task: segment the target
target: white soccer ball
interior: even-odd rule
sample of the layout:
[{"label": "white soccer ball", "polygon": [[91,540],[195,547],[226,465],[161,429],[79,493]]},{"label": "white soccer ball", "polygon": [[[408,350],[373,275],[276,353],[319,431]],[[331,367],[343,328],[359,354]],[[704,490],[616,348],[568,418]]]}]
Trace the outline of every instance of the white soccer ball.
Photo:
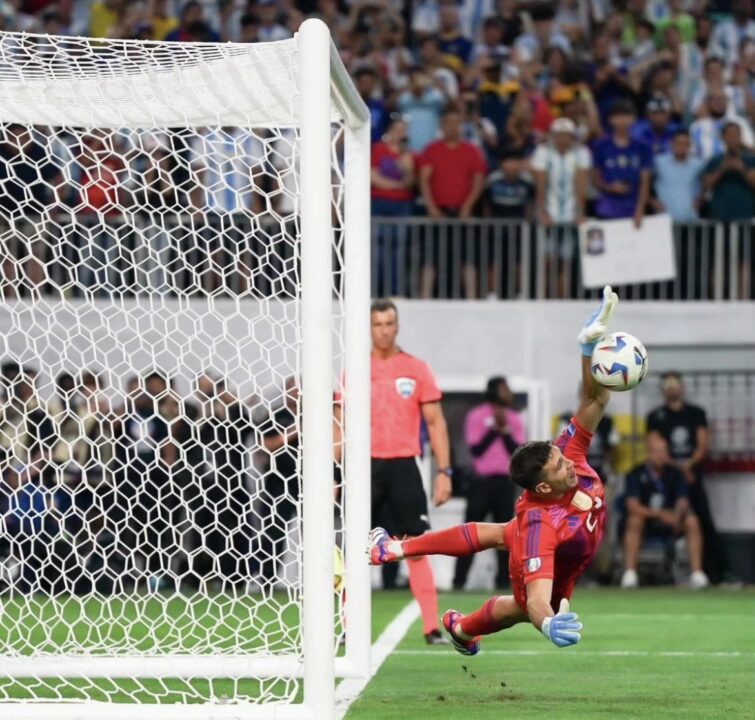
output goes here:
[{"label": "white soccer ball", "polygon": [[613,391],[625,391],[633,389],[643,380],[648,370],[648,355],[645,347],[636,337],[624,332],[616,332],[605,336],[598,341],[594,347],[591,359],[591,369],[593,378],[601,385]]}]

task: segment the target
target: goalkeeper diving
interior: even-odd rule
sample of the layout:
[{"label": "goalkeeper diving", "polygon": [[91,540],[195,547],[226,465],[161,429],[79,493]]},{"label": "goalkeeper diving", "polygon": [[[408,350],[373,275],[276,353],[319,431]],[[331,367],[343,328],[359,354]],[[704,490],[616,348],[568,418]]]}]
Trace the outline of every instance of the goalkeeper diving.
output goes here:
[{"label": "goalkeeper diving", "polygon": [[479,653],[481,637],[528,621],[558,648],[570,646],[580,642],[582,626],[569,604],[576,582],[594,558],[603,536],[606,514],[603,486],[597,474],[587,462],[586,453],[609,399],[609,391],[593,380],[590,360],[594,346],[607,331],[618,302],[618,296],[606,285],[600,307],[589,319],[578,336],[582,354],[582,388],[579,409],[566,428],[555,441],[533,441],[520,446],[512,456],[510,470],[511,479],[525,490],[516,503],[515,518],[505,524],[469,523],[402,541],[391,537],[380,527],[371,531],[370,564],[379,565],[421,555],[465,556],[488,549],[507,550],[513,596],[494,596],[469,616],[450,609],[443,615],[443,624],[455,648],[465,656]]}]

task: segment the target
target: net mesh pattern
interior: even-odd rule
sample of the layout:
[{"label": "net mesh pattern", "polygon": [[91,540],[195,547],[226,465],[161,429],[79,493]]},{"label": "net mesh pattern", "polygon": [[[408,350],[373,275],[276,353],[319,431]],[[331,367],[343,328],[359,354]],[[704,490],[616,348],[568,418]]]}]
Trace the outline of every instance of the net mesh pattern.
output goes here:
[{"label": "net mesh pattern", "polygon": [[[0,40],[0,521],[0,702],[59,701],[166,703],[297,701],[301,693],[299,678],[202,661],[301,656],[302,547],[301,542],[301,337],[296,60],[291,43],[285,48],[143,44],[5,35]],[[342,125],[334,122],[332,135],[334,351],[333,388],[339,391],[343,370]],[[341,538],[340,453],[335,449],[336,554]],[[339,607],[334,652],[343,639]],[[343,577],[333,579],[340,595]]]}]

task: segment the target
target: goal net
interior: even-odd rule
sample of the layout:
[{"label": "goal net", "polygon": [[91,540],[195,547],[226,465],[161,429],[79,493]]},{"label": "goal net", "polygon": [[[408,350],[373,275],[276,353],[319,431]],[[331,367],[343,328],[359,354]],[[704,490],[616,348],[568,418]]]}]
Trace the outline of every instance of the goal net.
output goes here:
[{"label": "goal net", "polygon": [[[117,717],[327,717],[332,712],[334,675],[365,672],[369,642],[368,576],[361,549],[367,530],[366,491],[348,479],[368,476],[367,336],[368,140],[365,113],[321,23],[309,20],[294,40],[260,45],[152,43],[2,34],[0,44],[0,707],[12,703],[11,717],[104,717],[104,703],[118,704]],[[333,425],[334,392],[346,397],[346,427]],[[345,583],[350,588],[348,609],[341,603]]]}]

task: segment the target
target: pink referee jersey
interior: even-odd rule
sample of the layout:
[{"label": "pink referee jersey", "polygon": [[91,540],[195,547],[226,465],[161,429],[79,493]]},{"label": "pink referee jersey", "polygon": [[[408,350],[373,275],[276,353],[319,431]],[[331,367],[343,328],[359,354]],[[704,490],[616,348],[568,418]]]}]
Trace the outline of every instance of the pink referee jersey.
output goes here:
[{"label": "pink referee jersey", "polygon": [[371,355],[371,457],[381,459],[415,457],[420,454],[420,438],[421,404],[440,401],[442,394],[430,369],[424,362],[404,352],[400,352],[385,359]]}]

